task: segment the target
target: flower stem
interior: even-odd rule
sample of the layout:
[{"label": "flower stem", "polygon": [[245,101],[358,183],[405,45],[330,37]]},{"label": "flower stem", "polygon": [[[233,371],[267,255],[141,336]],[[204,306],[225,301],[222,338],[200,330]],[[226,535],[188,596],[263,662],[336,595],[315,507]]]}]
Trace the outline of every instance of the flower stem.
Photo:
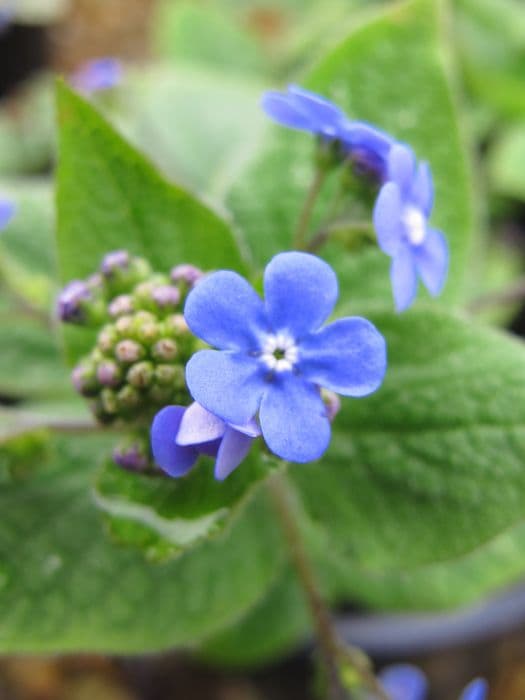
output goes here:
[{"label": "flower stem", "polygon": [[358,649],[344,644],[339,638],[326,605],[320,592],[316,577],[308,557],[297,522],[296,506],[293,495],[283,473],[276,472],[269,478],[268,485],[272,498],[288,547],[291,560],[306,598],[314,624],[322,660],[328,683],[329,700],[348,700],[351,692],[343,686],[340,669],[345,663],[352,668],[380,700],[389,700],[379,683],[372,672],[368,658]]},{"label": "flower stem", "polygon": [[317,167],[315,174],[305,199],[303,205],[294,233],[292,247],[295,249],[302,250],[306,248],[306,242],[309,224],[316,201],[320,193],[326,179],[328,172],[327,168]]},{"label": "flower stem", "polygon": [[376,242],[372,225],[368,221],[348,220],[335,221],[322,227],[311,239],[308,244],[307,249],[310,252],[316,252],[325,244],[332,234],[349,234],[347,243],[355,243],[357,238],[355,234],[359,234],[364,241]]}]

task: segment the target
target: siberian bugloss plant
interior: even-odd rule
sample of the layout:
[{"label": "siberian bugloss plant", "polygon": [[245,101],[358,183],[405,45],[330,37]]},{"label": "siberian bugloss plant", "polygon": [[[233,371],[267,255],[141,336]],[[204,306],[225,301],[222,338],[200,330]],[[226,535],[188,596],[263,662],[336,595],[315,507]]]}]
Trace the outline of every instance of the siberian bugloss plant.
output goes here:
[{"label": "siberian bugloss plant", "polygon": [[[169,181],[86,100],[61,83],[58,88],[57,258],[62,289],[55,304],[77,401],[56,381],[53,415],[44,422],[51,434],[41,467],[24,480],[10,477],[3,498],[9,552],[21,522],[31,533],[6,560],[4,595],[8,612],[0,630],[0,649],[19,652],[88,650],[133,653],[176,647],[193,649],[213,663],[250,665],[276,658],[315,635],[324,696],[422,700],[427,684],[413,668],[376,676],[368,659],[339,636],[334,625],[338,606],[350,602],[381,609],[446,608],[470,602],[517,578],[524,571],[521,519],[525,502],[525,355],[521,342],[482,324],[468,313],[469,293],[485,291],[475,263],[482,260],[485,243],[474,220],[470,169],[444,56],[439,2],[410,0],[380,13],[326,53],[298,85],[262,93],[258,86],[227,88],[216,111],[185,102],[192,115],[179,139],[210,154],[203,163],[185,160],[182,145],[178,185]],[[219,143],[227,152],[227,167],[221,168],[209,113],[237,124]],[[462,700],[486,700],[486,684],[477,679],[463,691]],[[207,106],[213,89],[192,74],[189,80]],[[41,405],[35,400],[31,420],[16,413],[23,431],[38,425]],[[15,582],[22,577],[31,595],[21,604]],[[41,574],[24,579],[20,561]]]}]

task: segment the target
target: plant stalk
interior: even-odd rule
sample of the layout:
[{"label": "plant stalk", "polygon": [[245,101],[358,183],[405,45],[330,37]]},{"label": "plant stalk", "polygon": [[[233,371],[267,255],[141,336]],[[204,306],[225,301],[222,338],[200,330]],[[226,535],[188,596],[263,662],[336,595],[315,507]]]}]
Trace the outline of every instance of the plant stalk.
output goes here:
[{"label": "plant stalk", "polygon": [[293,497],[285,477],[280,473],[275,473],[270,478],[268,483],[273,502],[288,546],[291,560],[306,598],[314,624],[320,652],[329,686],[329,700],[348,700],[351,692],[343,686],[340,675],[340,666],[345,662],[351,666],[380,700],[389,700],[370,668],[368,658],[358,649],[346,645],[340,640],[322,596],[299,529],[297,525],[296,509],[293,501]]},{"label": "plant stalk", "polygon": [[315,174],[305,199],[303,205],[295,230],[292,245],[294,249],[303,250],[307,247],[306,242],[308,229],[315,204],[326,179],[328,171],[326,168],[318,167],[315,172]]}]

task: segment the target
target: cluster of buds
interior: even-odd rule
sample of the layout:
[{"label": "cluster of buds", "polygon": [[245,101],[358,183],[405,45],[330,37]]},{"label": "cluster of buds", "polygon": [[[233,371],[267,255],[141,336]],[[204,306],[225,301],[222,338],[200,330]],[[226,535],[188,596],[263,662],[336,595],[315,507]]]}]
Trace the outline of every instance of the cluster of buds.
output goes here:
[{"label": "cluster of buds", "polygon": [[64,322],[98,329],[96,344],[90,353],[81,359],[72,371],[72,381],[77,391],[88,399],[92,411],[99,424],[116,424],[128,427],[133,437],[115,450],[114,459],[120,466],[136,471],[149,470],[151,461],[148,444],[148,429],[152,418],[159,409],[169,404],[187,405],[192,401],[185,384],[184,369],[188,360],[199,346],[199,342],[188,329],[182,311],[187,294],[202,276],[202,272],[191,265],[178,265],[167,276],[154,273],[145,259],[131,256],[127,251],[115,251],[105,256],[98,272],[86,280],[76,280],[68,284],[59,296],[57,308],[60,319]]}]

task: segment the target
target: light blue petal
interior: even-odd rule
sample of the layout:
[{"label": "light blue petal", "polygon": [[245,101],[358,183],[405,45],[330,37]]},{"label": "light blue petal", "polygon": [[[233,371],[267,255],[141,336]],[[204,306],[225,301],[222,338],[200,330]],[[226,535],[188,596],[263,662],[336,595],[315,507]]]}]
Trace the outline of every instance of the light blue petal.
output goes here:
[{"label": "light blue petal", "polygon": [[241,425],[249,422],[257,412],[262,395],[267,385],[265,378],[266,373],[262,364],[256,359],[245,354],[204,350],[193,355],[186,367],[186,381],[190,392],[194,399],[205,408],[228,423]]},{"label": "light blue petal", "polygon": [[297,105],[295,100],[288,95],[279,92],[269,91],[264,94],[261,101],[261,106],[266,115],[279,124],[294,129],[316,132],[317,125],[313,123],[310,116],[301,109],[300,105]]},{"label": "light blue petal", "polygon": [[240,425],[230,424],[230,427],[234,428],[235,430],[253,438],[255,438],[261,435],[261,431],[259,426],[255,418],[253,418],[245,424]]},{"label": "light blue petal", "polygon": [[379,679],[383,687],[391,700],[424,700],[427,693],[428,684],[424,673],[416,667],[408,664],[401,664],[388,667],[382,670],[379,675]]},{"label": "light blue petal", "polygon": [[488,693],[488,686],[487,682],[483,679],[476,679],[469,683],[460,696],[459,700],[486,700]]},{"label": "light blue petal", "polygon": [[338,296],[338,287],[337,278],[331,267],[318,257],[305,253],[295,252],[277,254],[266,267],[264,278],[265,301],[269,321],[274,332],[288,331],[291,336],[298,340],[304,334],[317,329],[325,321],[332,311]]},{"label": "light blue petal", "polygon": [[253,442],[253,438],[228,426],[220,445],[215,465],[215,479],[222,481],[241,463],[248,453]]},{"label": "light blue petal", "polygon": [[312,123],[317,125],[319,131],[328,132],[333,131],[335,137],[338,130],[339,125],[346,121],[346,117],[343,111],[330,101],[317,94],[294,85],[290,85],[288,88],[289,95],[294,99],[294,103],[308,116]]},{"label": "light blue petal", "polygon": [[16,205],[12,201],[5,199],[0,199],[0,230],[6,227],[14,215],[16,209]]},{"label": "light blue petal", "polygon": [[428,162],[423,162],[418,167],[417,172],[412,184],[411,199],[423,212],[428,219],[432,211],[434,199],[434,190],[432,174]]},{"label": "light blue petal", "polygon": [[425,239],[422,245],[414,249],[415,253],[415,259],[417,270],[424,284],[432,296],[440,295],[447,277],[449,257],[448,244],[444,235],[439,231],[432,229],[428,229]]},{"label": "light blue petal", "polygon": [[400,189],[396,183],[392,182],[387,182],[381,189],[375,204],[373,214],[373,221],[377,236],[378,243],[381,249],[387,254],[392,256],[396,254],[401,244],[404,234],[403,227],[401,222],[402,206]]},{"label": "light blue petal", "polygon": [[156,464],[172,477],[180,477],[187,473],[194,464],[198,456],[198,452],[195,448],[178,446],[175,442],[175,438],[179,429],[182,418],[186,408],[181,406],[168,406],[155,415],[151,429],[151,447]]},{"label": "light blue petal", "polygon": [[412,250],[407,244],[399,249],[392,261],[390,272],[393,293],[396,309],[399,312],[406,310],[413,303],[417,290],[417,277],[415,264]]},{"label": "light blue petal", "polygon": [[211,345],[223,349],[251,349],[259,347],[257,338],[262,329],[267,332],[267,327],[262,300],[248,282],[234,271],[219,271],[201,280],[189,294],[185,305],[184,316],[193,333]]},{"label": "light blue petal", "polygon": [[176,443],[183,446],[198,445],[216,440],[223,437],[227,425],[219,418],[208,411],[195,401],[186,410],[182,418],[179,429],[176,435]]},{"label": "light blue petal", "polygon": [[290,461],[303,463],[318,459],[327,449],[330,439],[330,424],[318,388],[290,372],[284,372],[274,378],[261,402],[259,418],[263,436],[270,450],[283,459]]},{"label": "light blue petal", "polygon": [[355,317],[338,320],[306,338],[301,343],[299,368],[302,375],[309,381],[322,387],[343,395],[358,397],[367,395],[375,391],[382,383],[386,369],[386,344],[384,339],[372,323],[363,318]]},{"label": "light blue petal", "polygon": [[398,143],[392,146],[389,156],[388,165],[389,179],[397,183],[401,191],[402,199],[407,199],[411,192],[412,183],[415,171],[416,161],[415,156],[411,148],[403,144]]}]

